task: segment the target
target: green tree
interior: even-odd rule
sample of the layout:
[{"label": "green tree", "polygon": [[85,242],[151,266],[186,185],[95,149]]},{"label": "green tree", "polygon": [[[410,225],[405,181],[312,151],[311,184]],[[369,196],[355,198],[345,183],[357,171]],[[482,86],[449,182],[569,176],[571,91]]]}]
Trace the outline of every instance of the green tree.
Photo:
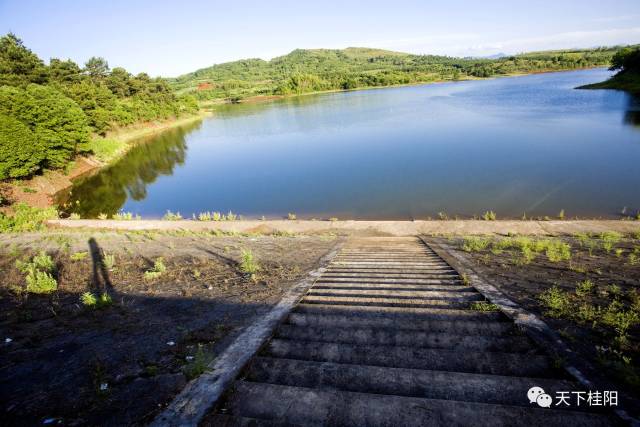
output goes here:
[{"label": "green tree", "polygon": [[86,150],[89,139],[89,134],[86,116],[76,103],[52,87],[31,84],[24,90],[19,88],[5,86],[0,88],[0,113],[14,117],[29,127],[34,134],[44,155],[44,166],[51,168],[63,168],[76,153]]},{"label": "green tree", "polygon": [[614,71],[619,69],[621,73],[630,72],[640,72],[640,47],[632,48],[628,47],[621,49],[615,53],[612,59],[611,64],[610,70]]},{"label": "green tree", "polygon": [[95,82],[105,78],[109,73],[109,67],[107,62],[104,58],[98,57],[91,57],[85,64],[84,72]]},{"label": "green tree", "polygon": [[77,82],[82,79],[82,71],[76,63],[69,59],[65,61],[55,58],[51,58],[49,66],[49,71],[50,79],[53,81],[65,84]]},{"label": "green tree", "polygon": [[44,158],[44,154],[34,134],[27,126],[17,119],[0,113],[0,179],[15,178],[23,177],[31,175],[40,169],[40,165]]},{"label": "green tree", "polygon": [[35,54],[25,47],[20,39],[10,32],[7,36],[0,37],[0,85],[25,86],[30,83],[45,83],[47,80],[47,69],[42,60],[38,58]]},{"label": "green tree", "polygon": [[106,84],[113,94],[121,98],[126,97],[130,95],[130,79],[131,75],[125,69],[120,67],[115,67],[112,71],[110,75],[106,78]]}]

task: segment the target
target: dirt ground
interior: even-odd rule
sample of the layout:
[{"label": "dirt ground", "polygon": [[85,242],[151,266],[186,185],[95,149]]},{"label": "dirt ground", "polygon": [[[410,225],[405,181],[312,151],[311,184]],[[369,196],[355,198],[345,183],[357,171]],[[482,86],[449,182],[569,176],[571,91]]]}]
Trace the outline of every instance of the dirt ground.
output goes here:
[{"label": "dirt ground", "polygon": [[[570,259],[550,261],[544,250],[537,254],[529,262],[525,261],[522,251],[516,248],[503,249],[494,243],[511,237],[474,237],[476,242],[490,242],[486,247],[479,249],[484,243],[471,250],[463,238],[436,239],[470,258],[479,272],[511,299],[542,318],[553,329],[557,331],[567,344],[585,360],[591,378],[595,377],[602,383],[608,383],[631,396],[640,396],[640,233],[624,236],[607,248],[601,234],[594,233],[589,235],[552,238],[570,245]],[[542,237],[533,240],[546,239]]]},{"label": "dirt ground", "polygon": [[[51,231],[46,233],[0,234],[0,411],[3,425],[121,425],[140,424],[150,420],[189,380],[202,372],[207,363],[235,337],[241,328],[270,309],[287,289],[317,265],[319,259],[335,245],[338,239],[332,236],[285,236],[221,237],[207,233],[175,232],[123,232]],[[16,266],[16,260],[28,260],[44,249],[55,261],[54,275],[58,282],[58,290],[46,296],[25,292],[25,276]],[[239,265],[242,250],[250,250],[261,268],[254,278],[242,272]],[[113,302],[100,308],[84,306],[80,295],[89,291],[98,296],[107,292]],[[167,269],[157,278],[145,278],[145,272],[151,270],[159,257]],[[105,256],[113,255],[113,266],[105,268]]]}]

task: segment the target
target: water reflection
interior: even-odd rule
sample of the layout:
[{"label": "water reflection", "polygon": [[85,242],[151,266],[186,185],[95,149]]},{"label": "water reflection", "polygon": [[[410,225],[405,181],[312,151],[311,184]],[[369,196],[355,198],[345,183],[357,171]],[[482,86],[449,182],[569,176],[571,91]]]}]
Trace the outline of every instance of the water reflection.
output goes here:
[{"label": "water reflection", "polygon": [[176,166],[184,164],[186,157],[187,148],[186,135],[200,127],[202,122],[200,122],[167,131],[150,139],[141,143],[129,151],[126,156],[112,166],[75,184],[72,192],[61,196],[59,203],[66,206],[66,211],[78,213],[83,217],[96,217],[100,214],[112,215],[120,210],[128,199],[140,201],[147,197],[147,186],[153,183],[162,175],[172,175]]},{"label": "water reflection", "polygon": [[631,126],[636,127],[640,127],[640,98],[636,97],[629,97],[629,104],[626,112],[624,118],[624,123]]}]

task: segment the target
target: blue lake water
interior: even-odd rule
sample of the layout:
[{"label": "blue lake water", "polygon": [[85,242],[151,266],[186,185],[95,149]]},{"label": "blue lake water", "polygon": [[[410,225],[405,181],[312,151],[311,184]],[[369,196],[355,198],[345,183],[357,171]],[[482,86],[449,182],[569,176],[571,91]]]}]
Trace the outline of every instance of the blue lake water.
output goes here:
[{"label": "blue lake water", "polygon": [[625,206],[630,214],[640,208],[640,104],[623,92],[604,90],[575,90],[576,86],[605,80],[611,73],[602,69],[505,78],[303,96],[262,104],[225,105],[216,109],[214,115],[198,124],[166,132],[133,149],[118,163],[76,183],[67,199],[74,210],[88,217],[125,210],[147,217],[161,217],[168,209],[188,217],[203,211],[232,211],[248,217],[280,217],[292,211],[300,218],[417,219],[437,216],[438,212],[469,217],[492,209],[499,217],[554,216],[563,208],[568,217],[615,217]]}]

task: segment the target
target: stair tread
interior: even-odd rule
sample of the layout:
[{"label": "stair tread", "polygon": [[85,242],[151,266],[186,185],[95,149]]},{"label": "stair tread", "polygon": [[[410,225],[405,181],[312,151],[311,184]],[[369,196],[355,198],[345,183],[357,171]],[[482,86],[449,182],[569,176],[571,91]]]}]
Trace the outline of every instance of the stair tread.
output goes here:
[{"label": "stair tread", "polygon": [[571,425],[611,425],[608,417],[598,414],[482,403],[383,395],[333,390],[324,390],[242,381],[238,381],[227,405],[231,413],[254,418],[281,420],[307,425],[367,425],[371,426],[386,425],[420,426],[429,425],[468,425],[469,421],[473,420],[474,425],[532,425],[572,423]]}]

